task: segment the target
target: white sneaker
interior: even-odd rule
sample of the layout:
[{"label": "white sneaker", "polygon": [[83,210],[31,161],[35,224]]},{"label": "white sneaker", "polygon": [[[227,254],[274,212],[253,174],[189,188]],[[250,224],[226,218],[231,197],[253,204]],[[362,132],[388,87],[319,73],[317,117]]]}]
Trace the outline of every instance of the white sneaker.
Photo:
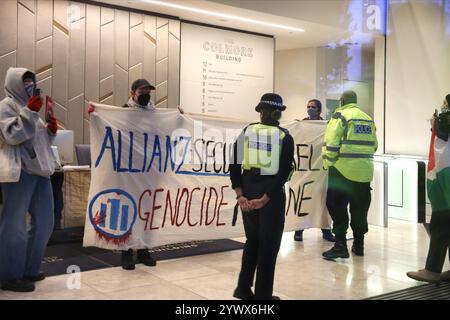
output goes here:
[{"label": "white sneaker", "polygon": [[442,280],[440,281],[450,282],[450,270],[442,273],[440,279]]},{"label": "white sneaker", "polygon": [[414,272],[407,272],[407,276],[415,280],[420,281],[432,283],[435,283],[441,281],[441,275],[440,273],[432,272],[428,270],[424,269]]}]

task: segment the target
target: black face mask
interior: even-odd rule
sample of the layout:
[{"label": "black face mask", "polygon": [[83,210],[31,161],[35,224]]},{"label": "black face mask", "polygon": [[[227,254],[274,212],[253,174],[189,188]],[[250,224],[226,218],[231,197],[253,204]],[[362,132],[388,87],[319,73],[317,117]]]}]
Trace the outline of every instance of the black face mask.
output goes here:
[{"label": "black face mask", "polygon": [[147,106],[148,102],[149,104],[150,99],[150,95],[148,92],[147,94],[143,94],[139,96],[138,97],[138,101],[139,105],[143,106]]}]

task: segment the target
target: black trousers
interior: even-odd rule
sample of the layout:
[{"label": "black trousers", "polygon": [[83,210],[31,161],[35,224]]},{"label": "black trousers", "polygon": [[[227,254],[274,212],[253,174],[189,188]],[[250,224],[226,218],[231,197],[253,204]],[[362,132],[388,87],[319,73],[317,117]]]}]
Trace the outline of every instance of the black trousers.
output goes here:
[{"label": "black trousers", "polygon": [[433,272],[441,273],[444,265],[446,255],[448,249],[449,258],[450,260],[450,211],[441,211],[439,212],[433,212],[432,215],[430,225],[430,244],[426,264],[426,269]]},{"label": "black trousers", "polygon": [[54,207],[54,212],[55,224],[60,223],[60,222],[62,218],[62,213],[64,205],[63,192],[64,173],[62,172],[55,172],[51,177],[50,176],[51,180],[53,195]]},{"label": "black trousers", "polygon": [[[261,209],[249,212],[244,212],[242,215],[247,240],[244,247],[242,259],[242,264],[238,282],[238,287],[242,289],[250,289],[253,285],[256,270],[255,293],[256,299],[271,299],[272,297],[276,260],[279,249],[284,228],[285,217],[284,215],[286,199],[283,190],[279,190],[281,191],[274,197]],[[243,184],[244,195],[249,199],[255,199],[261,197],[264,193],[261,188],[265,183],[256,183],[244,178]]]},{"label": "black trousers", "polygon": [[345,240],[346,235],[349,224],[348,206],[350,205],[351,222],[350,223],[355,239],[363,238],[364,234],[368,232],[368,227],[367,216],[371,201],[371,191],[370,182],[366,183],[355,182],[347,179],[334,167],[330,167],[329,171],[326,204],[333,221],[333,232],[338,240]]}]

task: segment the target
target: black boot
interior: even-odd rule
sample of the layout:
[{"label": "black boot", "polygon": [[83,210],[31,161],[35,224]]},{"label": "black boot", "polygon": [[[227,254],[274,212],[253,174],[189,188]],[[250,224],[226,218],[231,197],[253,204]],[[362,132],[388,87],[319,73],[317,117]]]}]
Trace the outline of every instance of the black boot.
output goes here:
[{"label": "black boot", "polygon": [[42,272],[39,273],[35,276],[25,276],[24,279],[30,282],[36,282],[44,280],[46,278],[44,273]]},{"label": "black boot", "polygon": [[346,240],[338,239],[336,239],[335,245],[331,249],[327,251],[322,254],[326,259],[349,258],[349,253],[347,247]]},{"label": "black boot", "polygon": [[335,242],[336,241],[335,237],[331,231],[332,230],[326,229],[322,229],[322,235],[323,239],[331,242]]},{"label": "black boot", "polygon": [[255,298],[254,294],[250,288],[244,289],[237,287],[239,288],[236,288],[233,294],[233,298],[234,297],[241,300],[254,300]]},{"label": "black boot", "polygon": [[294,238],[295,241],[299,241],[299,242],[303,241],[303,230],[297,230],[299,231],[295,231]]},{"label": "black boot", "polygon": [[141,250],[137,250],[137,258],[138,262],[143,264],[147,266],[156,266],[156,262],[151,255],[148,250],[144,249],[139,249]]},{"label": "black boot", "polygon": [[35,286],[34,283],[28,281],[23,279],[15,279],[17,280],[13,280],[3,281],[1,283],[1,289],[6,291],[21,292],[31,292],[35,290]]},{"label": "black boot", "polygon": [[132,249],[127,250],[129,251],[122,251],[122,256],[121,260],[122,268],[125,270],[134,270],[135,268],[135,264],[133,258],[133,253]]},{"label": "black boot", "polygon": [[355,235],[354,240],[352,247],[352,252],[357,256],[364,256],[364,236],[356,236]]}]

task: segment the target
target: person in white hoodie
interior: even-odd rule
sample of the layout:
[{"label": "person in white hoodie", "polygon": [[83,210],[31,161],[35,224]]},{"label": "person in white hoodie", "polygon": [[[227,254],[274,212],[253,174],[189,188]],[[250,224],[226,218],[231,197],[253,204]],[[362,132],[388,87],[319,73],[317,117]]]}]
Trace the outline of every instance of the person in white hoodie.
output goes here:
[{"label": "person in white hoodie", "polygon": [[[48,123],[44,123],[38,116],[43,103],[39,95],[34,96],[33,92],[36,87],[36,78],[34,73],[24,68],[9,68],[6,75],[5,84],[6,97],[0,103],[0,146],[5,149],[0,151],[1,153],[7,148],[16,150],[15,154],[16,159],[9,159],[18,166],[15,171],[18,175],[7,181],[0,181],[3,195],[3,205],[0,216],[0,280],[2,289],[19,292],[29,292],[35,289],[34,282],[42,280],[46,277],[40,270],[41,262],[44,256],[45,250],[53,229],[54,220],[53,209],[53,198],[50,177],[53,173],[55,168],[55,159],[51,149],[51,145],[57,131],[57,121],[52,115],[48,115]],[[31,216],[29,228],[27,228],[27,212]]]}]

